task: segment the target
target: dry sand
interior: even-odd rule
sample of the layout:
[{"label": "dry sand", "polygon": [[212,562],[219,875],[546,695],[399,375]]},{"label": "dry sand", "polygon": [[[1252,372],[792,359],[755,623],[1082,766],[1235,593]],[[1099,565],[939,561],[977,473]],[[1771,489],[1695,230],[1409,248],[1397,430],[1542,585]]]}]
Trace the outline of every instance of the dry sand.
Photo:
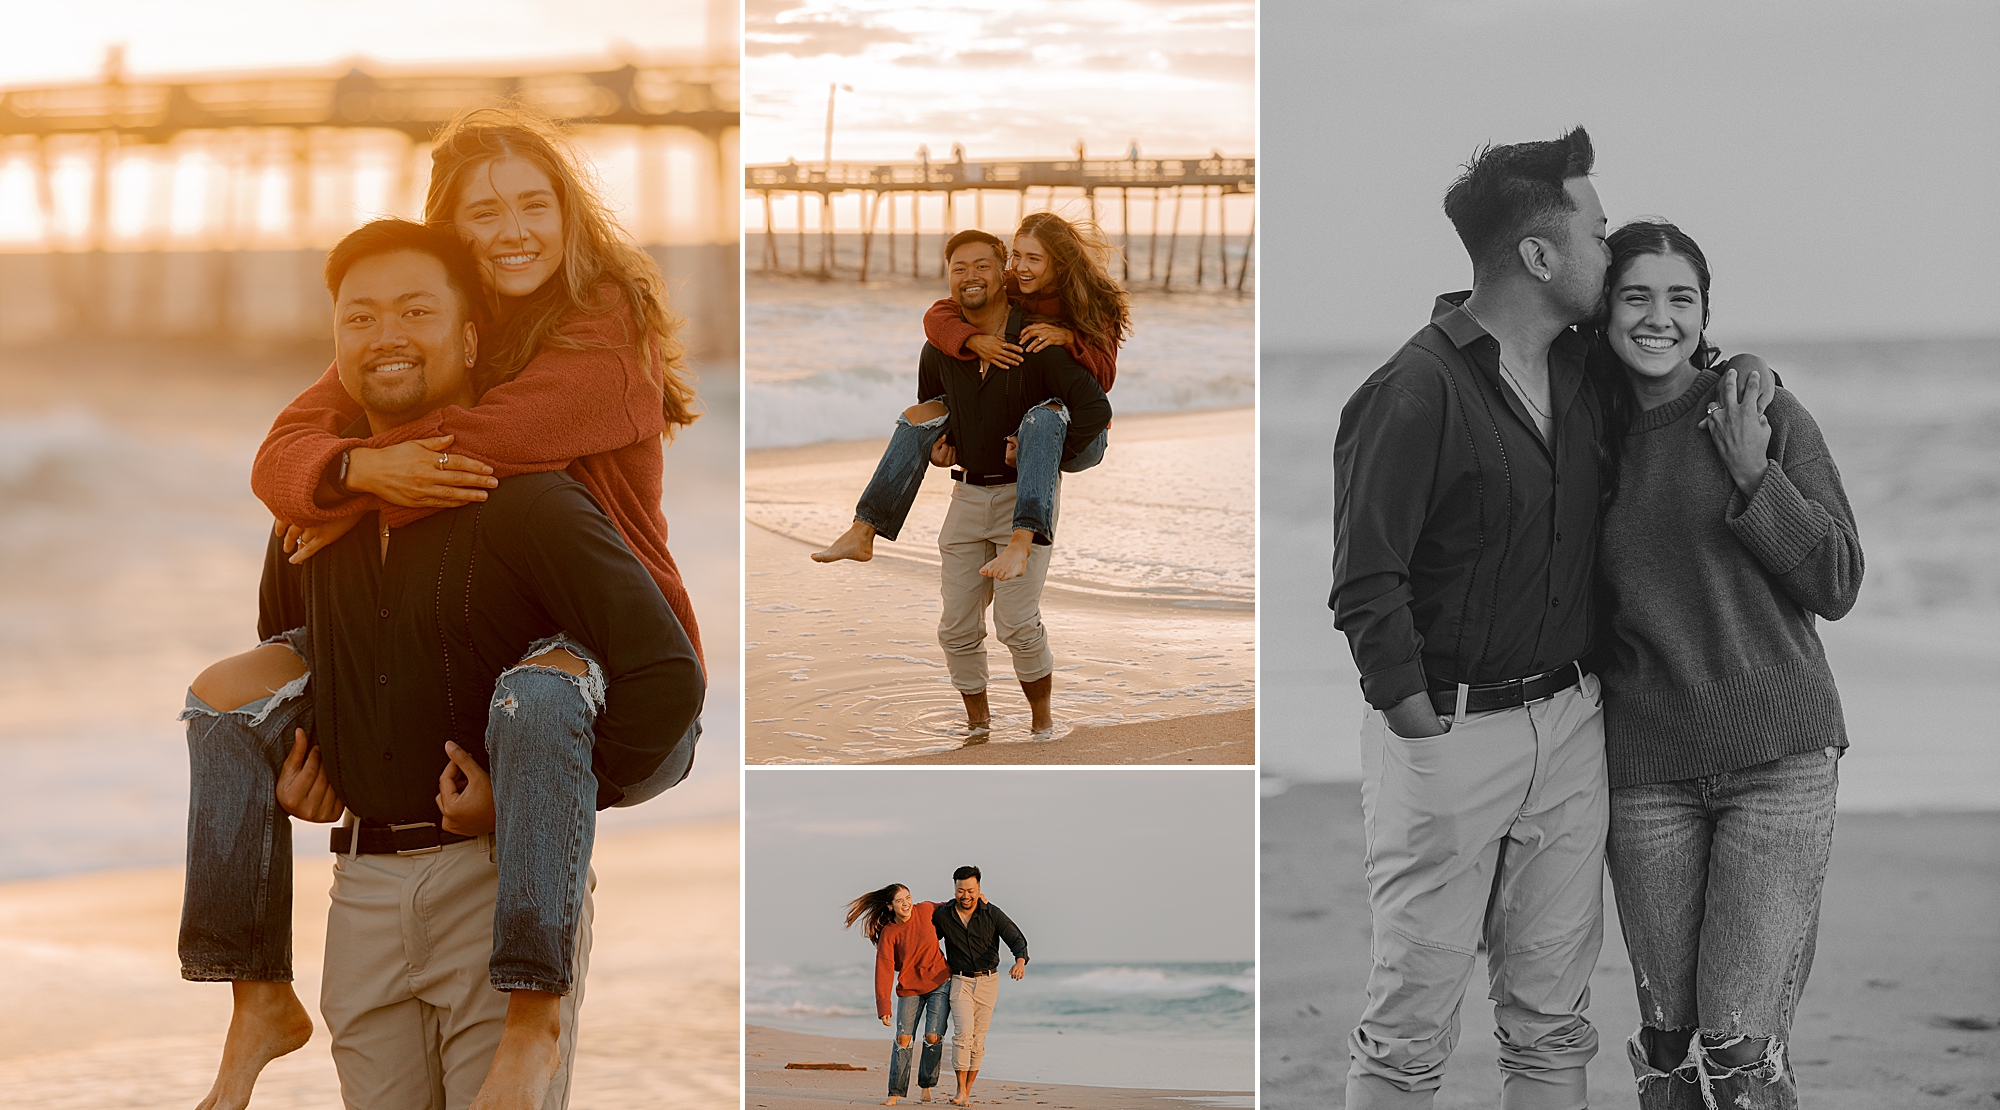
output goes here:
[{"label": "dry sand", "polygon": [[[886,1099],[889,1040],[886,1035],[879,1041],[825,1037],[751,1025],[746,1027],[745,1104],[748,1110],[808,1110],[836,1106],[877,1106]],[[1252,1104],[1249,1093],[1158,1090],[1015,1082],[982,1073],[976,1085],[973,1105],[1042,1106],[1054,1110],[1196,1110],[1209,1106],[1217,1110],[1248,1109]],[[843,1063],[863,1067],[866,1071],[786,1070],[787,1062]],[[956,1085],[947,1065],[931,1105],[943,1107]],[[910,1096],[898,1102],[898,1106],[921,1106],[913,1074]]]},{"label": "dry sand", "polygon": [[[2000,852],[2000,813],[1870,814],[1840,816],[1825,890],[1816,961],[1801,1003],[1790,1046],[1803,1105],[1816,1110],[1994,1106],[2000,1099]],[[1262,813],[1262,1103],[1269,1110],[1319,1110],[1343,1105],[1347,1035],[1363,1006],[1370,928],[1363,875],[1359,790],[1354,784],[1296,786],[1264,801]],[[1632,976],[1607,885],[1605,945],[1592,982],[1591,1016],[1602,1042],[1589,1070],[1593,1106],[1637,1105],[1622,1045],[1639,1023]],[[1482,966],[1464,1003],[1462,1037],[1436,1104],[1439,1110],[1491,1107],[1498,1098],[1497,1048]]]},{"label": "dry sand", "polygon": [[[1254,700],[1254,634],[1248,481],[1253,415],[1247,410],[1120,416],[1105,464],[1064,479],[1062,518],[1042,611],[1056,657],[1055,714],[1069,733],[1033,756],[962,757],[969,762],[1080,762],[1060,750],[1085,728],[1158,722],[1252,708]],[[900,542],[878,541],[873,562],[821,565],[806,557],[840,533],[885,444],[869,441],[749,452],[746,462],[746,760],[753,763],[861,763],[958,749],[964,744],[962,705],[946,676],[935,630],[939,611],[936,532],[949,498],[950,482],[940,473],[928,477]],[[1010,675],[1005,648],[988,637],[996,727],[982,754],[1030,741],[1025,701]],[[1118,761],[1177,761],[1190,747],[1183,735],[1134,726],[1102,751]],[[1203,762],[1252,762],[1246,744]]]},{"label": "dry sand", "polygon": [[[80,874],[0,885],[0,949],[9,967],[0,989],[0,1098],[9,1108],[56,1110],[192,1106],[209,1088],[228,1019],[230,991],[225,985],[186,983],[179,978],[175,949],[183,878],[179,867]],[[571,1109],[733,1107],[739,1092],[738,828],[734,820],[606,834],[598,839],[595,935]],[[331,856],[301,858],[295,896],[296,989],[314,1015],[315,1037],[306,1047],[273,1063],[259,1080],[253,1105],[260,1110],[323,1110],[340,1105],[337,1082],[317,1007]],[[323,826],[298,830],[301,837],[324,838]]]}]

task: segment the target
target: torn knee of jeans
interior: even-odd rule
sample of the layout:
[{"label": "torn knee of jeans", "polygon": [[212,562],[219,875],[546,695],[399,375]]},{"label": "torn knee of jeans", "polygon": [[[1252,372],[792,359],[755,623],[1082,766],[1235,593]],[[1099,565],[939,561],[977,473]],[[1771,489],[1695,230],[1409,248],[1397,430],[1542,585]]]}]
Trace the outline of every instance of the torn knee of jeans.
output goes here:
[{"label": "torn knee of jeans", "polygon": [[585,649],[565,635],[560,634],[534,642],[523,655],[523,659],[531,659],[551,650],[562,649],[585,664],[586,671],[582,676],[549,664],[523,663],[502,672],[497,681],[492,706],[511,717],[518,711],[518,699],[505,687],[504,680],[511,676],[533,672],[559,675],[577,688],[589,710],[594,714],[602,711],[605,704],[606,680],[600,665]]},{"label": "torn knee of jeans", "polygon": [[1695,1038],[1696,1028],[1671,1029],[1648,1023],[1640,1026],[1628,1041],[1628,1056],[1633,1063],[1642,1089],[1650,1081],[1667,1079],[1691,1060],[1689,1045]]},{"label": "torn knee of jeans", "polygon": [[910,410],[906,410],[897,417],[897,423],[904,426],[929,430],[943,427],[949,416],[949,411],[944,412],[933,418],[917,423],[913,423],[910,417]]},{"label": "torn knee of jeans", "polygon": [[942,1034],[930,1033],[925,1035],[925,1039],[927,1044],[935,1045],[941,1043],[942,1039]]},{"label": "torn knee of jeans", "polygon": [[899,1034],[896,1039],[897,1047],[906,1048],[911,1046],[913,1037],[909,1034]]},{"label": "torn knee of jeans", "polygon": [[1066,407],[1058,400],[1052,400],[1029,410],[1023,419],[1023,424],[1045,421],[1050,418],[1042,415],[1045,413],[1053,413],[1055,418],[1065,427],[1070,423],[1070,415]]},{"label": "torn knee of jeans", "polygon": [[[1705,1105],[1713,1110],[1727,1110],[1717,1103],[1714,1085],[1724,1080],[1747,1079],[1767,1084],[1780,1081],[1785,1075],[1785,1043],[1776,1036],[1762,1038],[1744,1034],[1727,1034],[1705,1031],[1691,1040],[1688,1061],[1674,1070],[1676,1075],[1701,1087]],[[1731,1063],[1743,1055],[1727,1051],[1741,1045],[1760,1044],[1754,1056],[1741,1063]],[[1749,1106],[1748,1096],[1739,1092],[1732,1101],[1739,1106]],[[1727,1054],[1718,1059],[1718,1051]]]}]

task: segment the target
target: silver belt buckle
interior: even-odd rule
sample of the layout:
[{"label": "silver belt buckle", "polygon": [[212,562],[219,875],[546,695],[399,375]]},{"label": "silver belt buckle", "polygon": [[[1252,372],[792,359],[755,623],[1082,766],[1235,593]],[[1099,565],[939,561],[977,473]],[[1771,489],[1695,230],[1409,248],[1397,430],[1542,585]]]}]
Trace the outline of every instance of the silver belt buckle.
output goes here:
[{"label": "silver belt buckle", "polygon": [[[404,830],[424,828],[437,828],[442,833],[441,827],[431,821],[405,824],[392,824],[387,826],[393,835]],[[442,843],[424,847],[409,849],[397,849],[394,854],[401,856],[407,856],[432,853],[441,851]]]}]

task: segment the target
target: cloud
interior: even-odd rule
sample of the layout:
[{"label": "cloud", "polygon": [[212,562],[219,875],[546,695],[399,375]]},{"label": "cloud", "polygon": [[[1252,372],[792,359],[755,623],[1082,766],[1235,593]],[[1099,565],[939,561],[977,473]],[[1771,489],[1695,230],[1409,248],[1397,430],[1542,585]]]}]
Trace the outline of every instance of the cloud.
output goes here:
[{"label": "cloud", "polygon": [[910,35],[892,28],[826,16],[783,21],[773,20],[746,21],[744,52],[752,56],[785,55],[802,58],[826,55],[847,56],[858,55],[877,45],[915,42]]}]

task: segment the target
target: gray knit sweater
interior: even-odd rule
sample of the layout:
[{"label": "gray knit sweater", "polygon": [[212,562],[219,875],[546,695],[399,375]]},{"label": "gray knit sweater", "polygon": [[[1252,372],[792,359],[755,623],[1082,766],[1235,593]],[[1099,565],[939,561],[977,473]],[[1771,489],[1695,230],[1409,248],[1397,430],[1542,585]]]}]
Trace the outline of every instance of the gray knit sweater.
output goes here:
[{"label": "gray knit sweater", "polygon": [[1773,430],[1767,454],[1773,461],[1754,496],[1745,502],[1708,433],[1698,426],[1719,377],[1705,370],[1679,399],[1637,415],[1623,445],[1619,491],[1604,515],[1598,567],[1609,598],[1608,637],[1597,663],[1604,690],[1609,781],[1613,787],[1687,779],[1752,766],[1792,754],[1847,743],[1840,701],[1812,615],[1838,620],[1852,608],[1863,576],[1863,559],[1851,510],[1819,428],[1793,395],[1781,388],[1765,411]]}]

